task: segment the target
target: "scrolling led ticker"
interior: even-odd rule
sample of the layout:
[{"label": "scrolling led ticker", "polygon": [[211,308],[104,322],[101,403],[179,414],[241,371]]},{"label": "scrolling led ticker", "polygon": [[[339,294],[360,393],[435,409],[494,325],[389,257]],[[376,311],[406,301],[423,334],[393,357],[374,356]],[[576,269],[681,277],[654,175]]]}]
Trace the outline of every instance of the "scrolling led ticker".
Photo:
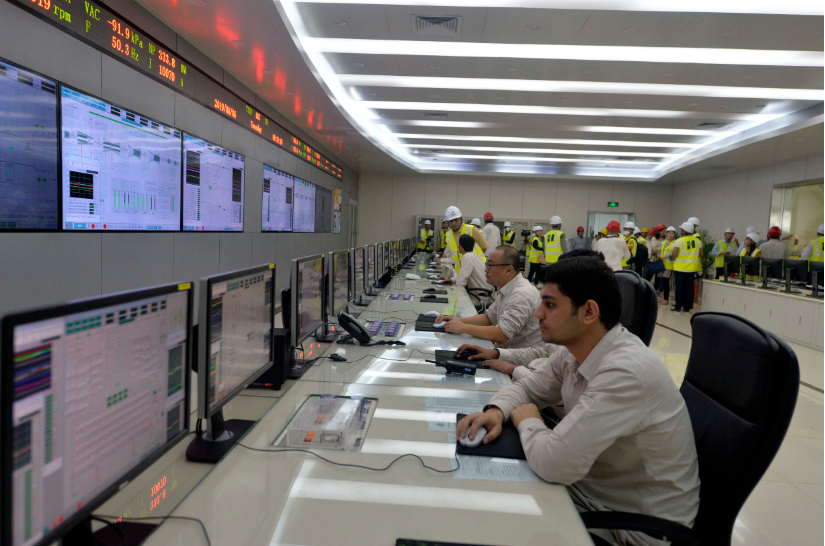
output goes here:
[{"label": "scrolling led ticker", "polygon": [[174,52],[157,41],[107,8],[88,0],[13,0],[17,4],[47,20],[66,31],[194,100],[210,108],[277,146],[290,152],[338,179],[344,178],[342,168],[294,136],[278,124],[246,103],[226,88],[189,63],[180,59]]}]

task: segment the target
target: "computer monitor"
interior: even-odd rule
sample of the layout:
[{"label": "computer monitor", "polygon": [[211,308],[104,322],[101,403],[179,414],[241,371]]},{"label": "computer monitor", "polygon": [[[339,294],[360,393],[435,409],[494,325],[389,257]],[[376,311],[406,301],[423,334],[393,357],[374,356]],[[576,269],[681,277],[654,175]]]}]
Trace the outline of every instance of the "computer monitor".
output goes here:
[{"label": "computer monitor", "polygon": [[216,463],[255,422],[238,420],[223,421],[222,407],[272,366],[272,332],[274,325],[274,309],[273,300],[275,276],[275,264],[265,264],[259,266],[206,277],[200,280],[197,364],[198,378],[198,416],[208,420],[207,430],[189,444],[186,455],[191,461]]},{"label": "computer monitor", "polygon": [[58,163],[57,82],[4,60],[0,58],[0,113],[0,119],[5,118],[8,122],[0,122],[0,174],[0,221],[0,231],[58,229]]},{"label": "computer monitor", "polygon": [[784,269],[786,270],[791,269],[791,281],[796,281],[806,283],[808,282],[809,261],[804,259],[789,259],[784,261]]},{"label": "computer monitor", "polygon": [[376,249],[374,245],[368,245],[365,247],[367,255],[367,278],[366,276],[367,295],[372,295],[373,291],[372,289],[376,284],[376,282],[380,276],[378,272],[380,271],[379,260],[380,259],[376,254]]},{"label": "computer monitor", "polygon": [[364,255],[366,250],[365,247],[357,247],[350,250],[350,286],[351,300],[354,305],[360,306],[369,305],[362,300],[362,296],[366,288],[365,284],[366,280]]},{"label": "computer monitor", "polygon": [[328,271],[329,283],[327,292],[330,296],[328,299],[329,303],[328,308],[329,315],[332,317],[338,317],[342,311],[346,311],[347,305],[349,301],[349,250],[341,250],[330,253],[328,263]]},{"label": "computer monitor", "polygon": [[746,256],[742,256],[741,259],[740,273],[743,275],[758,276],[761,274],[760,267],[761,257]]},{"label": "computer monitor", "polygon": [[333,196],[331,191],[316,185],[315,202],[315,210],[314,233],[330,233],[332,229]]},{"label": "computer monitor", "polygon": [[386,270],[384,260],[383,248],[380,243],[374,245],[370,245],[369,247],[375,255],[375,268],[374,275],[375,285],[379,282]]},{"label": "computer monitor", "polygon": [[294,177],[287,173],[264,164],[263,169],[262,208],[262,232],[274,231],[291,232],[292,228],[294,181]]},{"label": "computer monitor", "polygon": [[383,244],[384,264],[385,270],[389,270],[392,266],[391,264],[390,251],[390,246],[389,242],[385,242],[381,244]]},{"label": "computer monitor", "polygon": [[728,275],[738,275],[740,271],[740,257],[737,255],[724,255],[724,265],[726,266]]},{"label": "computer monitor", "polygon": [[122,107],[68,87],[61,85],[61,102],[62,224],[64,230],[133,231],[179,231],[181,226],[181,133],[176,129]]},{"label": "computer monitor", "polygon": [[761,258],[761,268],[766,271],[766,278],[780,279],[784,278],[783,264],[784,260],[780,258],[770,259],[772,258]]},{"label": "computer monitor", "polygon": [[296,177],[294,179],[294,199],[293,222],[293,232],[307,233],[311,233],[315,231],[316,210],[316,185]]},{"label": "computer monitor", "polygon": [[0,544],[12,546],[45,546],[64,536],[64,544],[94,544],[89,517],[99,506],[189,434],[190,376],[189,366],[192,298],[190,282],[96,297],[7,315],[0,321],[0,354],[6,373],[0,374],[2,384],[0,430],[3,439],[0,507]]},{"label": "computer monitor", "polygon": [[314,334],[319,327],[324,324],[323,300],[324,288],[324,255],[314,255],[293,260],[293,265],[291,273],[291,288],[292,308],[290,329],[291,333],[291,343],[293,347],[298,347],[302,341]]},{"label": "computer monitor", "polygon": [[823,284],[823,265],[825,262],[819,261],[809,261],[808,265],[809,265],[809,273],[818,272],[818,284]]},{"label": "computer monitor", "polygon": [[183,134],[183,144],[185,173],[183,199],[183,230],[188,231],[231,231],[242,232],[244,228],[244,178],[245,156],[189,134]]}]

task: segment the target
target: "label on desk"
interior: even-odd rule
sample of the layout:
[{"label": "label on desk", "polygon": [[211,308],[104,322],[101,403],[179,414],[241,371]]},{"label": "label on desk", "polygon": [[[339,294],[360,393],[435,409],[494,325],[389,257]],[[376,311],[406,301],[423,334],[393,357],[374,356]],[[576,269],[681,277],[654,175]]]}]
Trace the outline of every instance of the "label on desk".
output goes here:
[{"label": "label on desk", "polygon": [[436,422],[432,421],[428,422],[428,430],[444,430],[455,431],[455,414],[460,413],[468,414],[482,411],[483,407],[487,405],[491,399],[494,393],[486,392],[478,392],[476,393],[468,393],[469,397],[426,396],[425,403],[428,411],[451,414],[453,417],[445,422]]},{"label": "label on desk", "polygon": [[452,475],[456,478],[461,479],[490,480],[495,481],[528,482],[537,483],[541,481],[529,467],[526,461],[465,455],[457,455],[461,467]]}]

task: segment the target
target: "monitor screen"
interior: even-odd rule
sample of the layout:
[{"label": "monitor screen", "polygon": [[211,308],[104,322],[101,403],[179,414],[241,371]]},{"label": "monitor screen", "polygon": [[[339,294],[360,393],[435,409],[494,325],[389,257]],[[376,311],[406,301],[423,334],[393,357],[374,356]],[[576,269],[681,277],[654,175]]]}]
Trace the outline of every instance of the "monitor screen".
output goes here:
[{"label": "monitor screen", "polygon": [[185,173],[183,201],[183,229],[191,231],[243,231],[244,176],[245,156],[236,153],[188,134],[184,134],[183,144]]},{"label": "monitor screen", "polygon": [[340,312],[347,304],[349,300],[349,277],[348,264],[349,254],[347,250],[332,252],[330,261],[332,269],[330,277],[332,282],[332,294],[330,312],[331,316],[337,316]]},{"label": "monitor screen", "polygon": [[263,177],[262,222],[262,231],[281,231],[292,232],[292,226],[294,176],[264,164]]},{"label": "monitor screen", "polygon": [[364,247],[359,247],[351,250],[354,257],[354,284],[352,288],[352,292],[353,300],[364,291],[365,286],[364,283],[365,276],[364,265]]},{"label": "monitor screen", "polygon": [[293,313],[297,321],[295,331],[297,335],[295,340],[298,344],[304,339],[315,332],[323,323],[324,263],[322,255],[293,260],[296,265],[296,304]]},{"label": "monitor screen", "polygon": [[11,476],[3,475],[5,484],[10,477],[12,545],[48,544],[118,490],[118,486],[154,461],[172,445],[188,435],[188,375],[187,354],[190,303],[188,287],[168,286],[90,299],[4,318],[3,357],[14,372],[3,377],[3,392],[14,393],[3,405],[4,426],[12,425],[13,445],[6,456]]},{"label": "monitor screen", "polygon": [[380,244],[376,245],[370,245],[369,247],[371,252],[375,257],[375,274],[379,279],[385,272],[384,259],[381,245]]},{"label": "monitor screen", "polygon": [[265,265],[201,279],[202,301],[209,302],[201,308],[199,332],[203,332],[204,338],[199,340],[199,378],[202,398],[206,403],[199,406],[200,417],[210,417],[271,365],[271,337],[274,324],[273,300],[274,266]]},{"label": "monitor screen", "polygon": [[57,107],[56,82],[20,68],[0,59],[0,229],[58,229]]},{"label": "monitor screen", "polygon": [[315,205],[316,189],[315,185],[304,181],[298,178],[294,178],[294,192],[295,198],[293,220],[293,232],[311,233],[315,231]]},{"label": "monitor screen", "polygon": [[66,87],[61,87],[62,205],[64,230],[180,230],[181,140],[179,131],[141,115]]},{"label": "monitor screen", "polygon": [[392,265],[391,262],[389,248],[389,242],[385,242],[383,243],[383,247],[384,263],[385,269],[389,269]]},{"label": "monitor screen", "polygon": [[332,192],[317,185],[315,199],[315,210],[314,231],[317,233],[327,233],[331,232],[331,228],[333,204]]},{"label": "monitor screen", "polygon": [[[376,278],[376,268],[377,264],[374,245],[369,245],[365,248],[367,248],[367,286],[371,287],[375,284]],[[378,276],[380,277],[380,272]]]}]

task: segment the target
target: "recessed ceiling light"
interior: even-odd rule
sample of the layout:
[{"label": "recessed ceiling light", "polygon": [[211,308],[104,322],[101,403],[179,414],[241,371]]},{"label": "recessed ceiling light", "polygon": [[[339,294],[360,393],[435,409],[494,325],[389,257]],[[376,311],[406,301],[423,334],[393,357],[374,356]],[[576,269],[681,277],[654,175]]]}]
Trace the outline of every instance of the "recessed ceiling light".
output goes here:
[{"label": "recessed ceiling light", "polygon": [[671,72],[670,72],[663,73],[663,76],[666,77],[671,77],[675,75],[675,73]]},{"label": "recessed ceiling light", "polygon": [[241,40],[233,40],[232,43],[237,46],[242,47],[246,46],[247,45],[246,42],[245,42]]},{"label": "recessed ceiling light", "polygon": [[452,135],[401,133],[395,133],[396,138],[413,139],[440,140],[455,140],[479,142],[503,142],[549,144],[579,145],[588,146],[610,146],[656,148],[699,148],[704,145],[700,143],[677,143],[609,140],[575,139],[538,138],[502,136],[470,135],[464,135],[460,136]]},{"label": "recessed ceiling light", "polygon": [[540,29],[542,27],[534,25],[533,25],[529,25],[525,27],[528,30],[532,31],[536,31]]},{"label": "recessed ceiling light", "polygon": [[589,69],[584,71],[584,74],[586,74],[590,75],[595,74],[595,70]]},{"label": "recessed ceiling light", "polygon": [[751,79],[755,76],[751,75],[746,75],[742,76],[742,79]]},{"label": "recessed ceiling light", "polygon": [[441,68],[440,66],[436,65],[431,65],[430,64],[429,69],[434,70],[440,70]]},{"label": "recessed ceiling light", "polygon": [[736,30],[727,30],[722,33],[723,36],[733,36],[738,34],[738,31]]},{"label": "recessed ceiling light", "polygon": [[205,1],[203,0],[189,0],[190,4],[200,7],[205,5]]},{"label": "recessed ceiling light", "polygon": [[335,25],[344,26],[348,25],[347,24],[347,21],[342,19],[336,19],[334,22]]},{"label": "recessed ceiling light", "polygon": [[356,62],[354,63],[353,63],[355,67],[361,68],[365,66],[365,64],[360,62]]},{"label": "recessed ceiling light", "polygon": [[630,34],[635,33],[637,32],[637,28],[626,28],[622,31],[625,33]]}]

